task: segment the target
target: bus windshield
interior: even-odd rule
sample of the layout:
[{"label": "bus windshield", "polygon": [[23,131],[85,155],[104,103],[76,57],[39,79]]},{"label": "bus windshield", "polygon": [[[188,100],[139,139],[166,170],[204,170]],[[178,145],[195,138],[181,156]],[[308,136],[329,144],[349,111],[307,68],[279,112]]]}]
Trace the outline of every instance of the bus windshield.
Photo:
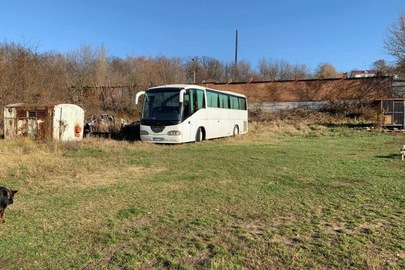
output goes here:
[{"label": "bus windshield", "polygon": [[148,91],[145,97],[144,102],[142,116],[142,122],[145,123],[159,125],[172,125],[180,123],[181,119],[181,105],[179,101],[179,93],[182,88],[161,88],[157,89],[153,89]]}]

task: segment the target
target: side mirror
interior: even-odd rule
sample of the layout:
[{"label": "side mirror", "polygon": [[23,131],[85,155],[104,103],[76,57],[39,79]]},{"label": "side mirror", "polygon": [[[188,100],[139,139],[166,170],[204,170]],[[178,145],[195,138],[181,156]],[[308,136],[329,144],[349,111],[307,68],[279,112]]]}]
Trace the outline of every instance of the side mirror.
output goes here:
[{"label": "side mirror", "polygon": [[183,88],[181,91],[180,89],[179,96],[179,102],[182,103],[183,103],[184,99],[184,95],[186,92],[185,88],[184,90]]},{"label": "side mirror", "polygon": [[137,93],[135,99],[135,104],[138,104],[139,98],[140,96],[145,94],[145,91],[141,91]]}]

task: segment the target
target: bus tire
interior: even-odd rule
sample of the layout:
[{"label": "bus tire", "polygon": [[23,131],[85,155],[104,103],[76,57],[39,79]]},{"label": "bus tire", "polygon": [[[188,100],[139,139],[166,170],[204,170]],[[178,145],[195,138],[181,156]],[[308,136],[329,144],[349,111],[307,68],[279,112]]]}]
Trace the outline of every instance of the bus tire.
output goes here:
[{"label": "bus tire", "polygon": [[195,140],[195,142],[199,142],[203,141],[203,130],[200,126],[197,130]]},{"label": "bus tire", "polygon": [[233,136],[235,136],[239,135],[239,129],[238,125],[235,125],[233,131]]}]

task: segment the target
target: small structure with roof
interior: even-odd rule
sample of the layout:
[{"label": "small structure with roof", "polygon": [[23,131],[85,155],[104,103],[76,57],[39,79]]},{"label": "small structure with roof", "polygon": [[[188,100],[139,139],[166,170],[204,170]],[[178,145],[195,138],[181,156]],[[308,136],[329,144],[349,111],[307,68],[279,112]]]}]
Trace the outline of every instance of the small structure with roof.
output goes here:
[{"label": "small structure with roof", "polygon": [[382,99],[376,99],[377,109],[377,113],[379,117],[380,127],[390,129],[405,129],[405,98],[384,98]]},{"label": "small structure with roof", "polygon": [[58,141],[77,141],[83,139],[84,110],[79,106],[72,104],[36,104],[18,103],[5,106],[4,111],[4,139],[12,139],[18,137],[28,137],[40,141],[49,141],[53,140]]}]

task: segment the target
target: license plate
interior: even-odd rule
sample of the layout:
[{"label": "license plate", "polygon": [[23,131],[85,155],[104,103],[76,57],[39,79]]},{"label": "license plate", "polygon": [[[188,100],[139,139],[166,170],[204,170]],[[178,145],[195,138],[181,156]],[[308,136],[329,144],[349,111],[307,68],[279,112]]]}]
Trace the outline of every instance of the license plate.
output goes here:
[{"label": "license plate", "polygon": [[161,138],[155,138],[157,137],[153,138],[153,141],[162,141],[165,139]]}]

